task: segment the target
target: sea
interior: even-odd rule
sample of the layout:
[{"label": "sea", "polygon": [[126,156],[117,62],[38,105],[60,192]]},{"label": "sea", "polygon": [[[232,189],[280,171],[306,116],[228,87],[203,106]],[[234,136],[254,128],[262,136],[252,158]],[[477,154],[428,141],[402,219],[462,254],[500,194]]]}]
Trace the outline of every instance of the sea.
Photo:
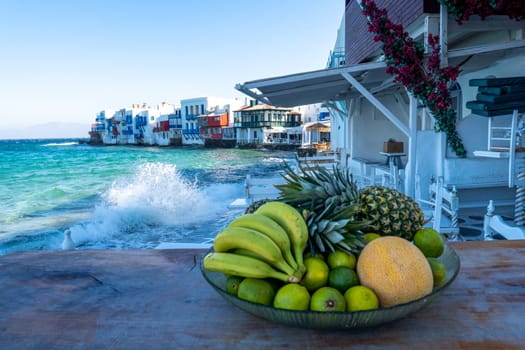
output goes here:
[{"label": "sea", "polygon": [[152,249],[163,243],[192,243],[209,241],[234,218],[243,213],[243,209],[228,208],[230,203],[243,196],[243,184],[247,175],[264,178],[278,176],[285,162],[294,163],[295,152],[273,150],[205,148],[201,146],[165,147],[117,146],[97,146],[81,143],[76,139],[44,139],[40,140],[0,140],[0,255],[26,250],[60,250],[65,230],[69,229],[78,249]]}]

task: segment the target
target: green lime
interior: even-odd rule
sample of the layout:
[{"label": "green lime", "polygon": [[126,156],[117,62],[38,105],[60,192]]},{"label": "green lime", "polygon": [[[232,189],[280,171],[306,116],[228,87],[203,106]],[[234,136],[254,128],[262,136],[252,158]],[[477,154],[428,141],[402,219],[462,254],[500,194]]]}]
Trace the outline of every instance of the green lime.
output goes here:
[{"label": "green lime", "polygon": [[329,275],[328,286],[338,289],[342,294],[349,288],[360,283],[356,271],[345,266],[338,266],[329,271]]},{"label": "green lime", "polygon": [[229,294],[236,295],[237,295],[239,285],[242,281],[244,279],[243,277],[231,275],[227,277],[226,282],[226,290]]},{"label": "green lime", "polygon": [[315,253],[308,251],[306,251],[303,255],[303,260],[305,260],[309,258],[318,258],[322,260],[325,260],[325,256],[323,254],[319,253]]},{"label": "green lime", "polygon": [[311,257],[304,260],[306,271],[300,283],[306,287],[309,292],[313,292],[319,288],[324,286],[328,283],[329,269],[328,265],[325,261],[315,257]]},{"label": "green lime", "polygon": [[267,305],[272,305],[275,294],[274,288],[270,282],[264,279],[246,278],[239,284],[237,296],[241,299],[249,301],[256,303]]},{"label": "green lime", "polygon": [[346,303],[346,307],[347,311],[356,311],[376,309],[379,307],[379,302],[377,296],[372,289],[361,285],[357,285],[350,288],[345,292],[344,296]]},{"label": "green lime", "polygon": [[340,250],[336,250],[331,252],[330,252],[327,258],[327,260],[329,267],[333,269],[334,268],[340,266],[345,266],[350,268],[351,269],[355,269],[356,262],[356,258],[352,253],[348,253]]},{"label": "green lime", "polygon": [[310,309],[314,311],[346,311],[346,302],[344,296],[337,289],[330,287],[321,287],[312,294],[310,304]]},{"label": "green lime", "polygon": [[423,253],[427,257],[432,257],[437,258],[443,253],[444,249],[444,241],[441,235],[437,231],[432,228],[425,228],[417,231],[414,237],[414,243]]},{"label": "green lime", "polygon": [[430,265],[432,271],[434,282],[434,287],[441,285],[445,280],[446,278],[446,268],[444,264],[438,259],[429,257],[427,259]]},{"label": "green lime", "polygon": [[367,233],[363,235],[363,238],[366,244],[367,244],[373,240],[382,236],[376,233]]},{"label": "green lime", "polygon": [[310,295],[308,291],[304,286],[295,283],[291,283],[283,286],[276,292],[275,297],[272,305],[276,308],[291,310],[308,310],[310,302]]}]

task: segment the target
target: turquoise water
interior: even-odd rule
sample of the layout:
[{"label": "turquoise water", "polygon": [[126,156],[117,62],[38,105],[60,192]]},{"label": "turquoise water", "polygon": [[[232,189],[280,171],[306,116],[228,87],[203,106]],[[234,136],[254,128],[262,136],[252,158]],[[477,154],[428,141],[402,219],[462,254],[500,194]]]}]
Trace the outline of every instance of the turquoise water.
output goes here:
[{"label": "turquoise water", "polygon": [[246,175],[261,177],[274,176],[281,168],[283,160],[293,161],[294,153],[277,151],[226,149],[210,149],[199,147],[165,148],[124,146],[92,146],[78,143],[74,140],[0,140],[0,255],[20,250],[49,250],[60,249],[64,230],[70,229],[74,240],[81,249],[101,249],[152,248],[163,242],[198,242],[212,237],[234,217],[240,214],[240,209],[231,210],[226,207],[235,199],[243,196],[242,184]]}]

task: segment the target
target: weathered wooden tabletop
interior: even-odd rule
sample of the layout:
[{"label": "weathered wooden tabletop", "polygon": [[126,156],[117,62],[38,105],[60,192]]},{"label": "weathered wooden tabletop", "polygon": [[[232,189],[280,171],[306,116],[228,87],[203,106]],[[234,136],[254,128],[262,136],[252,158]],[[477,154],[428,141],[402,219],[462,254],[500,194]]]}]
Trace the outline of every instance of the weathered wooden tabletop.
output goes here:
[{"label": "weathered wooden tabletop", "polygon": [[400,348],[405,349],[525,349],[525,240],[515,241],[464,242],[450,243],[461,258],[461,271],[454,283],[427,307],[403,319],[371,329],[344,331],[322,331],[293,328],[257,318],[235,307],[223,299],[204,281],[197,264],[204,250],[154,250],[23,252],[0,257],[0,349],[281,349]]}]

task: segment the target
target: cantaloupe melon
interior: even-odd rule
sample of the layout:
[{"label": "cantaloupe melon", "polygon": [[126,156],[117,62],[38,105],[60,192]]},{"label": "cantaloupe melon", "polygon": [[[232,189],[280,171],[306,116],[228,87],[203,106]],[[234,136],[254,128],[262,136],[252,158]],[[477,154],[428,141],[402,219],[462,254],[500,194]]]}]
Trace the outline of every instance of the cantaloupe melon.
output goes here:
[{"label": "cantaloupe melon", "polygon": [[403,238],[392,236],[385,236],[373,240],[364,247],[357,261],[357,272],[361,284],[373,290],[378,297],[381,307],[388,307],[412,301],[431,293],[433,286],[433,277],[431,268],[422,252],[410,242]]}]

